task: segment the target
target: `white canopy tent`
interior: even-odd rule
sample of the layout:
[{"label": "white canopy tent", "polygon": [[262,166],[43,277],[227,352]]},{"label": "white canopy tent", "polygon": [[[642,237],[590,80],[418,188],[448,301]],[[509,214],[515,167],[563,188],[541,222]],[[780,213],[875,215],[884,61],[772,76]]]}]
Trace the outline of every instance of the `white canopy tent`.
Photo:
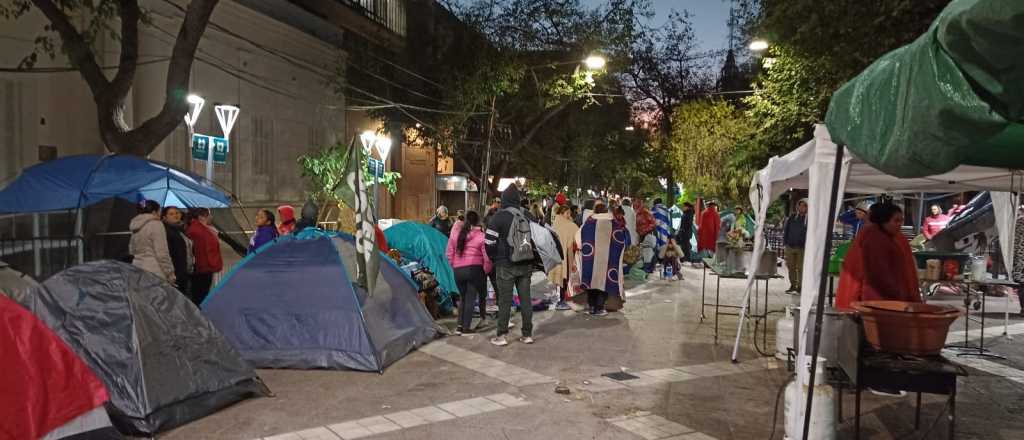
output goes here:
[{"label": "white canopy tent", "polygon": [[[770,204],[789,189],[809,189],[808,227],[801,284],[799,327],[800,341],[796,366],[806,365],[806,349],[813,345],[806,342],[809,335],[813,338],[813,325],[806,325],[811,308],[820,296],[822,273],[826,264],[825,245],[830,239],[832,224],[840,207],[836,201],[831,199],[834,189],[840,198],[844,192],[870,194],[932,192],[991,191],[1002,255],[1008,272],[1012,273],[1016,197],[1011,192],[1020,189],[1020,175],[1012,170],[970,166],[961,166],[948,173],[920,178],[899,178],[884,174],[844,150],[841,166],[836,170],[836,159],[839,147],[833,143],[826,127],[820,124],[815,126],[813,139],[785,156],[772,158],[767,166],[753,176],[749,195],[751,204],[756,214],[756,230],[751,263],[757,265],[765,249],[764,222]],[[739,343],[747,310],[745,306],[741,314],[732,356],[733,361],[737,360]],[[747,281],[746,296],[741,304],[747,304],[758,268],[750,267]],[[808,373],[803,367],[797,367],[798,379],[804,384]],[[834,212],[827,211],[831,201]],[[804,412],[792,411],[794,417]],[[833,179],[837,170],[839,174],[838,179]]]}]

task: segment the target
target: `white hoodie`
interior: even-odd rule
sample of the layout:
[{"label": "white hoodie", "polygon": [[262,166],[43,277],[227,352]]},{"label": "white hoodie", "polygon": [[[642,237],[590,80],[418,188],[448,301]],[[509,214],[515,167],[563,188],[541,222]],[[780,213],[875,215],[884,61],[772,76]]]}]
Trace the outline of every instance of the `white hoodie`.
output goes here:
[{"label": "white hoodie", "polygon": [[171,280],[174,275],[173,263],[169,254],[165,228],[162,222],[153,214],[140,214],[133,218],[130,224],[131,236],[129,251],[133,256],[133,265],[148,271],[166,280]]}]

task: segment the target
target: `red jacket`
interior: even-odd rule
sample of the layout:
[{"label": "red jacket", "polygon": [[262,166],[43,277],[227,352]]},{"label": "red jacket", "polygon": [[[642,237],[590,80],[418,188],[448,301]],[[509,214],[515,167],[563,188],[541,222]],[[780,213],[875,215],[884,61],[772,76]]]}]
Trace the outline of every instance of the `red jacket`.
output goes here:
[{"label": "red jacket", "polygon": [[721,226],[721,219],[716,209],[708,207],[701,215],[701,219],[697,233],[698,251],[703,251],[707,250],[713,252],[716,250],[716,246]]},{"label": "red jacket", "polygon": [[218,239],[215,233],[208,227],[197,220],[192,222],[187,229],[186,234],[193,243],[193,249],[195,257],[195,273],[200,274],[210,274],[220,272],[223,268],[223,263],[220,251],[220,247]]}]

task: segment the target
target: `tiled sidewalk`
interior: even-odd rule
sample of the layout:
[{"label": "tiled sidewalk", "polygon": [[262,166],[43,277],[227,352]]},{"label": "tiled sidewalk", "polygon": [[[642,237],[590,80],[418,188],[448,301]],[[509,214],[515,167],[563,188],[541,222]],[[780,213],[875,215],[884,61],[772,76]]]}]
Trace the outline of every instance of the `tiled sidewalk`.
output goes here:
[{"label": "tiled sidewalk", "polygon": [[511,408],[529,405],[526,400],[506,393],[451,402],[349,421],[266,437],[261,440],[351,440],[394,431]]},{"label": "tiled sidewalk", "polygon": [[467,350],[450,345],[443,341],[436,341],[418,349],[421,351],[435,357],[461,366],[498,380],[518,387],[557,382],[554,378],[543,375]]},{"label": "tiled sidewalk", "polygon": [[698,432],[691,428],[671,421],[659,416],[644,412],[631,416],[614,418],[607,420],[610,424],[640,436],[647,440],[716,440],[714,437]]}]

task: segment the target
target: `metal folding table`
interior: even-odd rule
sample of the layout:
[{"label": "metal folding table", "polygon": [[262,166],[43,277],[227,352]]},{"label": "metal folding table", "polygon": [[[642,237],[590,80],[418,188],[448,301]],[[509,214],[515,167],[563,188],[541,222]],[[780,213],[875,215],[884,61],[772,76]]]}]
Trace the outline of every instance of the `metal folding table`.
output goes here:
[{"label": "metal folding table", "polygon": [[[1019,284],[1010,280],[988,279],[980,281],[970,280],[957,281],[967,287],[967,299],[969,300],[973,291],[978,290],[981,305],[980,310],[980,319],[972,319],[970,312],[970,307],[968,307],[967,313],[964,317],[964,342],[960,345],[947,345],[946,348],[952,349],[960,352],[956,356],[972,356],[987,357],[1001,359],[1006,359],[1002,356],[994,353],[984,347],[985,329],[986,301],[985,289],[998,286],[1011,287],[1018,288]],[[970,345],[969,324],[972,320],[980,325],[980,332],[978,345]],[[978,287],[978,289],[970,289],[973,287]]]},{"label": "metal folding table", "polygon": [[[708,317],[704,313],[706,307],[714,307],[714,336],[716,345],[718,338],[719,316],[723,315],[730,316],[739,316],[740,312],[724,312],[720,309],[730,309],[741,310],[744,305],[722,304],[720,298],[721,279],[730,279],[747,280],[747,274],[740,272],[727,272],[725,268],[715,262],[714,258],[703,258],[702,287],[701,299],[702,305],[700,317],[701,322]],[[753,294],[754,302],[752,309],[749,296],[746,304],[748,312],[747,316],[755,320],[757,326],[763,321],[765,326],[765,330],[762,335],[762,345],[767,346],[768,286],[770,279],[782,278],[782,275],[756,275]],[[706,302],[706,286],[709,269],[712,276],[716,277],[715,290],[715,299],[713,303]],[[763,281],[763,307],[758,294],[762,292],[760,287]]]}]

